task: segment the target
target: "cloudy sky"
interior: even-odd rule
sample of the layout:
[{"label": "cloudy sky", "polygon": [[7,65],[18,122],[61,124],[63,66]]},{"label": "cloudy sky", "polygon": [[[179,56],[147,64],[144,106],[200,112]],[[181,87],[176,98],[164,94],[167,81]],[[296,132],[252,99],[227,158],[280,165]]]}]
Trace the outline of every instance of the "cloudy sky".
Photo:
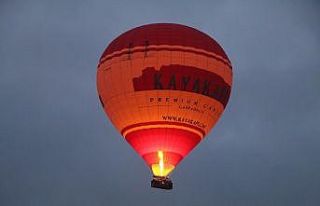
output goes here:
[{"label": "cloudy sky", "polygon": [[[151,1],[127,1],[90,0],[76,1],[28,0],[22,1],[0,0],[0,205],[7,206],[58,206],[169,205],[270,206],[320,205],[320,171],[320,2],[316,1],[175,1],[171,0]],[[133,27],[156,22],[171,22],[189,25],[205,32],[214,37],[224,48],[233,64],[234,72],[234,86],[230,102],[221,120],[209,135],[178,167],[173,174],[174,191],[163,191],[150,188],[151,173],[142,161],[116,131],[106,117],[98,101],[95,82],[97,61],[107,44],[118,35]]]}]

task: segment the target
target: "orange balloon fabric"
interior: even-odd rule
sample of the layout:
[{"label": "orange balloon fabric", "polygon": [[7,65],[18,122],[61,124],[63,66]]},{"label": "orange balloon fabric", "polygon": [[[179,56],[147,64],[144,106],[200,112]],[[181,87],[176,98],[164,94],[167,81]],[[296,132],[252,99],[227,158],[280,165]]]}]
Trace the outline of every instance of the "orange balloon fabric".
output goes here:
[{"label": "orange balloon fabric", "polygon": [[166,176],[170,174],[181,160],[206,136],[221,116],[228,102],[232,85],[232,68],[231,63],[226,54],[216,41],[207,35],[193,28],[178,24],[160,23],[141,26],[124,33],[111,42],[104,52],[100,59],[97,72],[97,87],[100,100],[105,112],[116,128],[133,148],[145,161],[155,176]]}]

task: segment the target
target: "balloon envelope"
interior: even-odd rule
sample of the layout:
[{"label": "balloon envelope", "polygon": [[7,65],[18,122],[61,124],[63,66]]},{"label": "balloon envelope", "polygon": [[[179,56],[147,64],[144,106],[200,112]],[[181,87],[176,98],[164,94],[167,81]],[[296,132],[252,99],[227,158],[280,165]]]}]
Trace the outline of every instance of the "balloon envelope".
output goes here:
[{"label": "balloon envelope", "polygon": [[155,176],[164,177],[170,174],[181,160],[204,138],[216,123],[226,107],[231,92],[232,80],[232,66],[226,54],[216,41],[207,35],[193,28],[178,24],[161,23],[145,25],[138,27],[124,33],[111,42],[102,55],[99,62],[97,73],[97,85],[99,97],[105,112],[113,124],[131,146],[145,161]]}]

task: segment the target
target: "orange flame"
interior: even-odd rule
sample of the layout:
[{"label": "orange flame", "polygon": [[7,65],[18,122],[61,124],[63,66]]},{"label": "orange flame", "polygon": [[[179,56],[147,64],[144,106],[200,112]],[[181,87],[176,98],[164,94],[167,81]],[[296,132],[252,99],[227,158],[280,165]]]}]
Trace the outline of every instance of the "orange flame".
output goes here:
[{"label": "orange flame", "polygon": [[151,168],[154,175],[157,176],[163,177],[167,176],[170,172],[172,172],[175,167],[174,165],[165,163],[164,156],[164,152],[160,150],[159,150],[157,154],[159,159],[159,163],[157,164],[152,164]]}]

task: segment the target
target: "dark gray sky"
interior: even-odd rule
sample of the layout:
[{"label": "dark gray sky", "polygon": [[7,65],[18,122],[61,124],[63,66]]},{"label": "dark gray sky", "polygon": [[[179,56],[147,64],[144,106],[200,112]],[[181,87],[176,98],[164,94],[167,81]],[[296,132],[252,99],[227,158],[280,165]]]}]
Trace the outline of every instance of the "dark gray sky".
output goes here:
[{"label": "dark gray sky", "polygon": [[[0,5],[0,206],[73,206],[148,205],[159,206],[167,205],[276,206],[315,206],[320,204],[320,27],[320,3],[316,1],[176,1],[169,0],[153,1],[116,1],[96,0],[76,1],[30,0],[20,1],[1,0]],[[234,87],[229,104],[221,120],[209,135],[179,166],[173,174],[174,191],[162,191],[150,188],[151,175],[144,163],[123,140],[107,119],[98,101],[95,82],[97,61],[107,44],[119,34],[133,27],[156,22],[172,22],[185,24],[199,29],[214,37],[223,47],[231,59],[234,69]]]}]

